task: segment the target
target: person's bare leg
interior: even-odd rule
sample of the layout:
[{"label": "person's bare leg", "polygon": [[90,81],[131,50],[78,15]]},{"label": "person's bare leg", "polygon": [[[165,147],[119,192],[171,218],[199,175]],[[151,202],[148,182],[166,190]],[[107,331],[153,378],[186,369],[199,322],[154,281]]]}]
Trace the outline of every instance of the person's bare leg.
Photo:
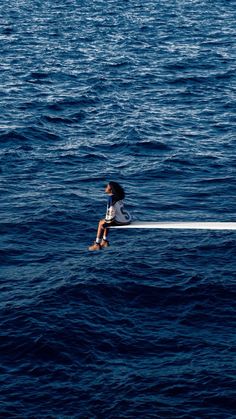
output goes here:
[{"label": "person's bare leg", "polygon": [[100,220],[98,224],[97,235],[96,240],[100,240],[101,241],[107,229],[103,226],[105,222],[105,219],[101,219],[103,220]]},{"label": "person's bare leg", "polygon": [[109,228],[104,228],[103,234],[103,238],[102,236],[103,240],[107,240],[107,239],[109,232]]},{"label": "person's bare leg", "polygon": [[109,242],[107,241],[108,231],[109,233],[109,228],[104,228],[104,224],[106,223],[105,219],[101,219],[98,224],[98,226],[96,240],[93,245],[89,247],[89,250],[99,250],[104,247],[108,247],[109,246]]},{"label": "person's bare leg", "polygon": [[101,247],[108,247],[109,245],[108,238],[109,228],[104,228],[103,233],[101,244]]},{"label": "person's bare leg", "polygon": [[101,246],[102,239],[104,234],[104,230],[105,230],[103,226],[105,222],[105,219],[103,219],[99,221],[98,226],[96,240],[93,245],[92,244],[89,248],[89,250],[99,250],[104,246]]}]

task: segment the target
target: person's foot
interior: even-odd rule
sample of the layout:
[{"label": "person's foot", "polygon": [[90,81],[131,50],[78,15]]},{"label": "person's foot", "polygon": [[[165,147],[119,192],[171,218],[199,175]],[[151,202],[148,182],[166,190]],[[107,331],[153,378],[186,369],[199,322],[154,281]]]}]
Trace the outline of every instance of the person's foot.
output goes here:
[{"label": "person's foot", "polygon": [[108,247],[110,245],[108,240],[105,240],[103,239],[100,245],[103,249],[103,247]]},{"label": "person's foot", "polygon": [[101,250],[102,248],[101,244],[100,243],[96,243],[96,240],[93,245],[89,246],[89,248],[87,248],[91,251],[96,250]]}]

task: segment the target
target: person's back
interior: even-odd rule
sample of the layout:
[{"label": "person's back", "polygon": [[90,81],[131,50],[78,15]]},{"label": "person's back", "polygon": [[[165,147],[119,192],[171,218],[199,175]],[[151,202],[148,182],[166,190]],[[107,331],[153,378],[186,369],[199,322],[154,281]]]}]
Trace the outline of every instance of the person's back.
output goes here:
[{"label": "person's back", "polygon": [[113,206],[114,210],[114,221],[121,224],[126,224],[131,222],[131,216],[129,212],[125,209],[125,207],[123,199],[121,200],[116,200],[116,197],[114,196],[110,197],[112,198],[111,206]]}]

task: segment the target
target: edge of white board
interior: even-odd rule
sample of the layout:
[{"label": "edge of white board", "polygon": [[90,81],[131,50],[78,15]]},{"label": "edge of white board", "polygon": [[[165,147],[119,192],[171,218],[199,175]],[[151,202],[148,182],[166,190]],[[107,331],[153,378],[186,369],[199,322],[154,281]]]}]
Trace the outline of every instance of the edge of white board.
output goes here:
[{"label": "edge of white board", "polygon": [[197,222],[193,221],[175,222],[168,222],[138,221],[134,221],[127,225],[121,225],[111,226],[110,228],[138,228],[161,229],[194,229],[215,230],[236,230],[236,222]]}]

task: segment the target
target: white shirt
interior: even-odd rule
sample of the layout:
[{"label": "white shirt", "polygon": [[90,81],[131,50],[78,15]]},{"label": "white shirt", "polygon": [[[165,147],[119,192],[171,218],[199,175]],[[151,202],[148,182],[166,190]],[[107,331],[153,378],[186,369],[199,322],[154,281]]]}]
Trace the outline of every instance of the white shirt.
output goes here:
[{"label": "white shirt", "polygon": [[131,216],[129,212],[125,209],[123,200],[115,201],[115,197],[113,195],[108,197],[107,209],[105,219],[107,222],[116,221],[117,223],[126,224],[131,222]]}]

